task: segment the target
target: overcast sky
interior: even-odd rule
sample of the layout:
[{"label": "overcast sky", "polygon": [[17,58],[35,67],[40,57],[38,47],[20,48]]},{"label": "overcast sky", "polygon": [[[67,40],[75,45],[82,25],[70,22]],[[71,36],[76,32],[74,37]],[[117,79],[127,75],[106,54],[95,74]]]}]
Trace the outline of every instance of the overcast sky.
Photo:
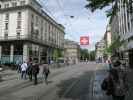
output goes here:
[{"label": "overcast sky", "polygon": [[[80,36],[89,36],[90,38],[90,45],[85,47],[86,48],[89,50],[93,50],[95,46],[95,43],[102,39],[103,36],[105,32],[107,24],[108,23],[106,15],[104,10],[97,11],[94,13],[92,13],[88,10],[83,7],[87,4],[86,0],[45,0],[43,4],[44,8],[50,13],[50,15],[54,16],[54,19],[59,23],[63,24],[65,26],[66,30],[65,29],[66,34],[65,38],[79,42],[80,38]],[[71,16],[75,16],[73,18],[69,17]],[[40,0],[42,1],[44,0]]]}]

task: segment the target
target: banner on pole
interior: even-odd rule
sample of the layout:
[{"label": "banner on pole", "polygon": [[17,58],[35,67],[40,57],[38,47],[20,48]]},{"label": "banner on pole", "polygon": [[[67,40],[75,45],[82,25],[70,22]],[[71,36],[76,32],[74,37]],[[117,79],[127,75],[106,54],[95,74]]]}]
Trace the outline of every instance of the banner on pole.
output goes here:
[{"label": "banner on pole", "polygon": [[89,36],[81,36],[80,39],[80,45],[89,45]]}]

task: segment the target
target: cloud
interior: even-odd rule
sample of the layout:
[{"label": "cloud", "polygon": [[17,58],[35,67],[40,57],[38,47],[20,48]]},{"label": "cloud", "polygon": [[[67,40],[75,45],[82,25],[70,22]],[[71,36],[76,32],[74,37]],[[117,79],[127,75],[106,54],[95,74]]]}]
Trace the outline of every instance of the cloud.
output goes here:
[{"label": "cloud", "polygon": [[[65,29],[66,34],[66,38],[79,42],[80,36],[82,36],[86,35],[90,37],[90,46],[86,47],[86,48],[90,49],[94,49],[95,47],[95,43],[101,40],[105,32],[108,21],[105,14],[105,10],[100,11],[98,10],[94,13],[92,13],[88,10],[83,7],[87,4],[86,1],[87,0],[48,0],[44,8],[46,7],[52,14],[56,19],[57,22],[63,24],[65,26],[66,30]],[[74,18],[69,17],[71,16],[74,16]]]}]

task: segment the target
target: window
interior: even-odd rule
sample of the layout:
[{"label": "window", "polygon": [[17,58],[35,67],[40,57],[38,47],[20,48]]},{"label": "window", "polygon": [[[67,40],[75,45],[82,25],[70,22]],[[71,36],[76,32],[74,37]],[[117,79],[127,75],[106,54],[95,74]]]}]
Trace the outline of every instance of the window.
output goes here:
[{"label": "window", "polygon": [[8,30],[8,23],[5,23],[5,30]]},{"label": "window", "polygon": [[17,32],[17,39],[20,39],[20,32]]},{"label": "window", "polygon": [[12,2],[12,7],[16,7],[17,6],[17,2]]},{"label": "window", "polygon": [[0,7],[1,9],[1,4]]},{"label": "window", "polygon": [[25,5],[25,1],[20,1],[20,5],[22,6]]},{"label": "window", "polygon": [[4,36],[5,39],[8,39],[8,33],[5,33]]},{"label": "window", "polygon": [[17,29],[21,29],[21,21],[17,21]]},{"label": "window", "polygon": [[5,20],[9,20],[9,14],[8,12],[5,16]]},{"label": "window", "polygon": [[8,2],[7,4],[4,5],[5,8],[8,8],[9,6]]},{"label": "window", "polygon": [[20,19],[22,15],[21,12],[18,12],[18,19]]},{"label": "window", "polygon": [[36,16],[36,26],[38,26],[38,20],[39,22],[38,17],[38,16]]}]

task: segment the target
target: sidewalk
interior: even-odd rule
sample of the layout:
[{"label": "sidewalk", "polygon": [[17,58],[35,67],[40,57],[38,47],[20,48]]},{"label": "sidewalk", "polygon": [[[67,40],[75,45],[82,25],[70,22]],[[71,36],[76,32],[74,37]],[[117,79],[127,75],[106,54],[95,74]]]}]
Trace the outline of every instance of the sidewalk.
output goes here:
[{"label": "sidewalk", "polygon": [[94,79],[93,82],[94,80],[93,85],[93,100],[112,100],[110,96],[107,96],[104,91],[101,90],[101,85],[102,81],[107,75],[108,74],[107,69],[107,65],[105,64],[100,64],[100,65],[97,69],[95,73]]},{"label": "sidewalk", "polygon": [[[107,96],[103,90],[101,89],[101,85],[102,81],[107,75],[108,74],[107,69],[105,64],[105,68],[104,66],[102,70],[100,70],[98,69],[95,74],[93,85],[93,100],[112,100],[112,97],[111,96]],[[129,92],[127,96],[126,94],[126,100],[133,100],[133,69],[130,69],[130,71],[128,71],[128,75],[127,75],[129,83]]]}]

